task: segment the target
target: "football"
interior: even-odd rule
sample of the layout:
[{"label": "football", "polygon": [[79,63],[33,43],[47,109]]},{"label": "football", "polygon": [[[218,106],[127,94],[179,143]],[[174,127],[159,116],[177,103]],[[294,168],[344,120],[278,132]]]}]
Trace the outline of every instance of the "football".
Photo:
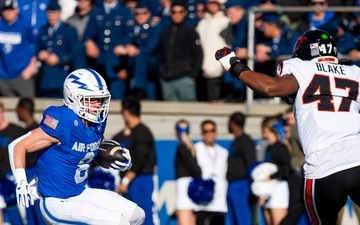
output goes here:
[{"label": "football", "polygon": [[101,142],[98,149],[98,154],[95,158],[95,160],[101,167],[106,168],[108,169],[112,163],[116,160],[123,162],[127,160],[123,155],[123,153],[125,153],[124,149],[121,147],[119,143],[113,140],[106,140],[108,141]]}]

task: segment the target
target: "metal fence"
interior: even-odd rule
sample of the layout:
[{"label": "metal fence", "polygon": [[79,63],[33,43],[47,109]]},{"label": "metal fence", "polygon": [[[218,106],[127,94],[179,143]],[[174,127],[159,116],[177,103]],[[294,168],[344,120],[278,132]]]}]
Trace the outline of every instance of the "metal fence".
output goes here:
[{"label": "metal fence", "polygon": [[[248,25],[248,47],[247,45],[248,51],[247,64],[250,69],[254,70],[255,58],[254,48],[255,46],[255,14],[258,12],[276,12],[280,13],[289,12],[289,13],[294,12],[311,12],[316,11],[311,7],[284,7],[278,6],[278,7],[270,9],[257,7],[253,7],[248,10],[248,18],[249,16]],[[331,11],[339,13],[339,12],[346,13],[360,12],[360,7],[329,7],[323,10]],[[254,99],[254,94],[251,89],[247,87],[246,94],[246,113],[250,112],[250,109],[253,104],[255,104]],[[291,56],[279,56],[275,61],[281,61],[290,57]],[[275,98],[270,102],[273,104],[279,104],[281,99]],[[318,8],[315,10],[319,10]]]}]

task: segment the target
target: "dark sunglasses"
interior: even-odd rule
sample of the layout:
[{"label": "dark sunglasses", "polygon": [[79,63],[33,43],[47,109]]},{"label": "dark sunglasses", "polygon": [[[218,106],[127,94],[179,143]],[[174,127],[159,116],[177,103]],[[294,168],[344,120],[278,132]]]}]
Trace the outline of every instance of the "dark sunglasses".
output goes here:
[{"label": "dark sunglasses", "polygon": [[215,133],[216,131],[216,129],[212,129],[208,130],[202,130],[203,135],[204,134],[211,133]]},{"label": "dark sunglasses", "polygon": [[186,11],[184,10],[178,10],[180,11],[171,10],[171,13],[174,14],[182,14]]},{"label": "dark sunglasses", "polygon": [[325,5],[326,2],[311,2],[311,5],[315,6],[316,5],[321,5],[321,6]]},{"label": "dark sunglasses", "polygon": [[146,12],[136,12],[133,14],[138,15],[144,15],[148,13]]}]

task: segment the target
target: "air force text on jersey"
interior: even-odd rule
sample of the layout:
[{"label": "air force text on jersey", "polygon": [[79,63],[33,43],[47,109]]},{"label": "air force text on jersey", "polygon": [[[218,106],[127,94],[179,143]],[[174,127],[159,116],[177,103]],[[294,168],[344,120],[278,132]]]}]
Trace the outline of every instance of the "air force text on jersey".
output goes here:
[{"label": "air force text on jersey", "polygon": [[76,141],[73,145],[71,149],[72,150],[80,152],[90,152],[90,151],[92,152],[97,150],[100,144],[100,141],[96,142],[94,142],[87,144],[77,142]]},{"label": "air force text on jersey", "polygon": [[328,64],[320,63],[316,63],[317,69],[317,70],[322,72],[333,73],[341,75],[345,75],[345,72],[343,67],[341,66],[343,65],[333,64]]}]

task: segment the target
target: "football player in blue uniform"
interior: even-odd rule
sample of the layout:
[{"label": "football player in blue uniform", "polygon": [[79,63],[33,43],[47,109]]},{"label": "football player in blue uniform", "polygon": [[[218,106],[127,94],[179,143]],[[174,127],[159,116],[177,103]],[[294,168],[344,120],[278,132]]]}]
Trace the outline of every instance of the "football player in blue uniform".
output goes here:
[{"label": "football player in blue uniform", "polygon": [[[103,139],[111,96],[104,79],[96,71],[89,69],[79,69],[69,74],[64,83],[64,106],[51,106],[44,111],[40,127],[31,131],[9,144],[9,155],[12,169],[17,185],[16,193],[18,203],[26,207],[33,204],[35,199],[40,197],[40,208],[43,216],[48,224],[131,225],[143,224],[145,215],[143,210],[134,203],[111,191],[102,189],[94,189],[87,186],[89,168],[98,152],[98,146]],[[39,151],[37,165],[37,189],[29,184],[24,170],[25,164],[25,153]],[[111,164],[111,168],[123,171],[128,170],[131,165],[131,158],[127,149],[122,155],[127,158],[126,162],[115,161]]]}]

